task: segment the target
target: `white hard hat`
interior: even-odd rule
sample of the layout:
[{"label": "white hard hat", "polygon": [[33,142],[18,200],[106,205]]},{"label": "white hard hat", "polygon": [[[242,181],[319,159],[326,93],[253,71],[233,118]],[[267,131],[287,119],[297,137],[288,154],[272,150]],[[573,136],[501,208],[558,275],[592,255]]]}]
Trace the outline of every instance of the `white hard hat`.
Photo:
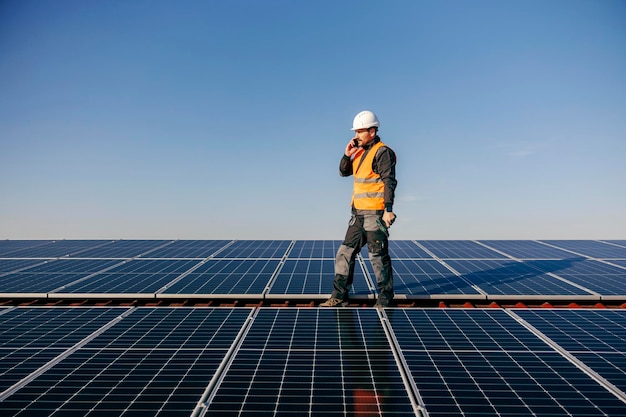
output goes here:
[{"label": "white hard hat", "polygon": [[356,115],[353,121],[353,128],[350,130],[366,129],[372,127],[379,127],[379,121],[376,115],[370,111],[366,110],[362,111]]}]

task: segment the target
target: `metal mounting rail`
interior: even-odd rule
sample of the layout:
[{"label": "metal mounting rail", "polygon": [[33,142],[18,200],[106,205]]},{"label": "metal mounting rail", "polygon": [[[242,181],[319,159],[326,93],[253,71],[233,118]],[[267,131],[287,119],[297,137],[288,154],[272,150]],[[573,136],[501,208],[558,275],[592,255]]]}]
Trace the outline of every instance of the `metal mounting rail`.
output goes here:
[{"label": "metal mounting rail", "polygon": [[421,417],[427,417],[429,416],[424,402],[415,383],[401,349],[392,328],[384,309],[377,309],[379,318],[380,320],[398,367],[401,378],[404,384],[416,416]]},{"label": "metal mounting rail", "polygon": [[190,417],[197,417],[204,416],[208,407],[216,393],[217,389],[223,380],[227,371],[230,367],[246,336],[255,318],[258,313],[258,309],[253,309],[243,325],[234,341],[224,357],[193,411]]}]

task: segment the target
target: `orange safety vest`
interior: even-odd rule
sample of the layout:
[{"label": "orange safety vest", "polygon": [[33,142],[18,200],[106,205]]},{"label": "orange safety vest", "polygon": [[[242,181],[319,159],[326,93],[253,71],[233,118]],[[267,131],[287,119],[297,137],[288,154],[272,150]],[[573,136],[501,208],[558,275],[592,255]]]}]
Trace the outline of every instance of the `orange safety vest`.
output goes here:
[{"label": "orange safety vest", "polygon": [[380,147],[385,146],[383,142],[378,142],[371,147],[365,158],[363,158],[364,150],[361,150],[353,160],[353,167],[354,183],[352,199],[352,206],[358,210],[373,210],[375,211],[384,210],[384,184],[379,174],[375,173],[372,168],[373,161],[376,154]]}]

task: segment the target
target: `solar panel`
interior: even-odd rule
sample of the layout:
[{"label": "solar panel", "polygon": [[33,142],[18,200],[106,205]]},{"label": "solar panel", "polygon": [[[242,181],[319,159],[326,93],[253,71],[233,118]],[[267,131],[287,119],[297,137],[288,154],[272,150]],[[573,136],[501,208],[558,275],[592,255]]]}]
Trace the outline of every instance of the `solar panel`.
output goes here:
[{"label": "solar panel", "polygon": [[624,269],[593,260],[576,260],[550,261],[537,261],[533,263],[533,267],[545,271],[553,272],[559,276],[573,283],[605,296],[615,296],[619,298],[626,293],[626,269]]},{"label": "solar panel", "polygon": [[14,257],[12,254],[25,249],[32,248],[49,244],[53,242],[49,240],[0,240],[0,256],[5,257]]},{"label": "solar panel", "polygon": [[58,356],[71,347],[121,314],[124,309],[118,308],[82,308],[14,308],[2,311],[0,315],[0,393],[6,390]]},{"label": "solar panel", "polygon": [[572,258],[573,254],[570,252],[549,246],[536,241],[522,240],[486,240],[480,242],[490,247],[507,254],[512,257],[519,259],[555,259]]},{"label": "solar panel", "polygon": [[33,267],[0,276],[0,293],[10,294],[25,293],[47,293],[84,278],[92,274],[112,266],[120,262],[115,260],[75,260],[64,259],[60,260],[55,260],[44,263],[39,263]]},{"label": "solar panel", "polygon": [[145,254],[144,257],[155,258],[208,258],[219,250],[227,246],[231,241],[227,240],[179,240],[153,250]]},{"label": "solar panel", "polygon": [[626,258],[626,248],[618,245],[597,241],[585,240],[544,240],[543,242],[571,251],[575,253],[590,257],[602,259],[615,259]]},{"label": "solar panel", "polygon": [[104,272],[93,275],[88,278],[66,286],[53,292],[57,294],[138,294],[153,294],[178,277],[200,263],[196,260],[161,260],[135,259],[118,265]]},{"label": "solar panel", "polygon": [[356,415],[379,416],[383,415],[414,416],[415,412],[376,311],[372,309],[302,309],[265,309],[259,311],[241,346],[207,406],[206,416],[242,416],[263,414],[280,416],[313,415],[351,416]]},{"label": "solar panel", "polygon": [[450,240],[444,241],[421,240],[417,242],[431,252],[437,257],[447,259],[451,258],[462,259],[498,259],[507,258],[506,256],[473,241]]},{"label": "solar panel", "polygon": [[389,240],[389,250],[390,256],[394,259],[432,259],[432,256],[413,241],[405,240]]},{"label": "solar panel", "polygon": [[335,240],[297,240],[294,244],[288,255],[288,259],[297,258],[321,258],[334,259],[338,249],[341,244],[341,241]]},{"label": "solar panel", "polygon": [[520,296],[524,295],[531,296],[543,295],[552,296],[594,296],[591,292],[568,283],[547,274],[552,273],[559,274],[559,271],[571,265],[576,260],[539,261],[535,260],[519,262],[515,261],[475,260],[448,260],[448,264],[462,275],[464,279],[477,286],[486,293],[492,295],[511,295]]},{"label": "solar panel", "polygon": [[8,272],[17,271],[32,266],[37,265],[45,261],[40,260],[15,259],[14,259],[0,259],[0,276]]},{"label": "solar panel", "polygon": [[[436,296],[442,298],[447,298],[444,296],[456,296],[463,295],[469,298],[485,298],[484,294],[482,294],[474,288],[471,282],[455,274],[438,261],[432,260],[418,260],[392,259],[394,282],[394,291],[397,296],[405,296],[408,298],[428,298],[432,296]],[[366,264],[371,277],[375,280],[375,276],[371,263],[367,259]]]},{"label": "solar panel", "polygon": [[151,253],[155,249],[171,243],[171,241],[163,240],[116,240],[103,245],[78,251],[70,255],[70,257],[87,258],[131,258]]},{"label": "solar panel", "polygon": [[253,295],[259,297],[263,294],[271,278],[278,266],[280,260],[264,259],[210,259],[196,269],[165,289],[162,293],[167,295],[178,294],[206,294],[231,296],[236,295]]},{"label": "solar panel", "polygon": [[274,258],[281,259],[286,253],[291,243],[290,241],[270,240],[239,240],[228,246],[223,250],[215,254],[215,258]]},{"label": "solar panel", "polygon": [[[346,416],[421,415],[417,408],[424,405],[429,416],[626,416],[626,309],[509,309],[409,308],[448,299],[442,305],[508,306],[520,300],[529,305],[552,305],[625,307],[626,295],[626,241],[445,241],[391,240],[390,247],[394,269],[394,288],[400,308],[375,309],[369,308],[322,309],[301,306],[298,302],[325,299],[331,291],[338,240],[136,240],[0,241],[0,415],[123,415],[128,416],[277,415]],[[374,298],[377,287],[365,246],[356,265],[353,298]],[[218,306],[231,306],[239,298],[259,299],[256,307],[204,307],[210,299]],[[56,307],[52,304],[127,305],[134,307]],[[21,304],[46,305],[41,307],[2,307]],[[291,307],[274,307],[276,298]],[[399,301],[406,298],[417,300],[410,304]],[[198,307],[170,307],[166,305],[194,305]]]},{"label": "solar panel", "polygon": [[[325,298],[329,296],[333,289],[334,273],[334,259],[308,259],[287,259],[282,266],[273,283],[268,294],[269,298],[275,298],[271,296],[288,294],[293,296],[298,295],[305,295],[309,297],[319,295]],[[354,280],[350,296],[358,298],[361,296],[368,296],[371,292],[365,276],[359,263],[355,266]]]},{"label": "solar panel", "polygon": [[251,312],[247,308],[234,309],[139,308],[87,344],[71,354],[0,403],[0,411],[3,416],[26,415],[65,415],[190,416]]},{"label": "solar panel", "polygon": [[626,404],[561,355],[556,352],[502,310],[444,310],[388,309],[389,320],[413,379],[430,417],[443,416],[519,416],[523,415],[552,416],[619,416],[626,412]]},{"label": "solar panel", "polygon": [[606,310],[521,310],[514,312],[521,317],[561,347],[568,351],[609,381],[617,386],[621,391],[626,392],[626,311]]},{"label": "solar panel", "polygon": [[23,243],[23,249],[11,251],[9,254],[12,258],[54,258],[70,256],[84,250],[109,244],[111,243],[111,241],[103,240],[62,240],[58,241],[51,241],[47,243],[30,245]]}]

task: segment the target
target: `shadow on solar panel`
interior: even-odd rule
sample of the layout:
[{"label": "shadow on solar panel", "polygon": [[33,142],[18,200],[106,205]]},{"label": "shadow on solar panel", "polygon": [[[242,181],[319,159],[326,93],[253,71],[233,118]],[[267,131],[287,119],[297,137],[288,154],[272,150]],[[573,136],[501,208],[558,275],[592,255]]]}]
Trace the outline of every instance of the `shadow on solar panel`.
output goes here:
[{"label": "shadow on solar panel", "polygon": [[591,295],[591,293],[561,280],[554,276],[578,263],[583,262],[585,258],[570,258],[572,259],[554,260],[501,261],[497,260],[452,260],[447,263],[458,272],[462,278],[490,294],[535,295]]}]

